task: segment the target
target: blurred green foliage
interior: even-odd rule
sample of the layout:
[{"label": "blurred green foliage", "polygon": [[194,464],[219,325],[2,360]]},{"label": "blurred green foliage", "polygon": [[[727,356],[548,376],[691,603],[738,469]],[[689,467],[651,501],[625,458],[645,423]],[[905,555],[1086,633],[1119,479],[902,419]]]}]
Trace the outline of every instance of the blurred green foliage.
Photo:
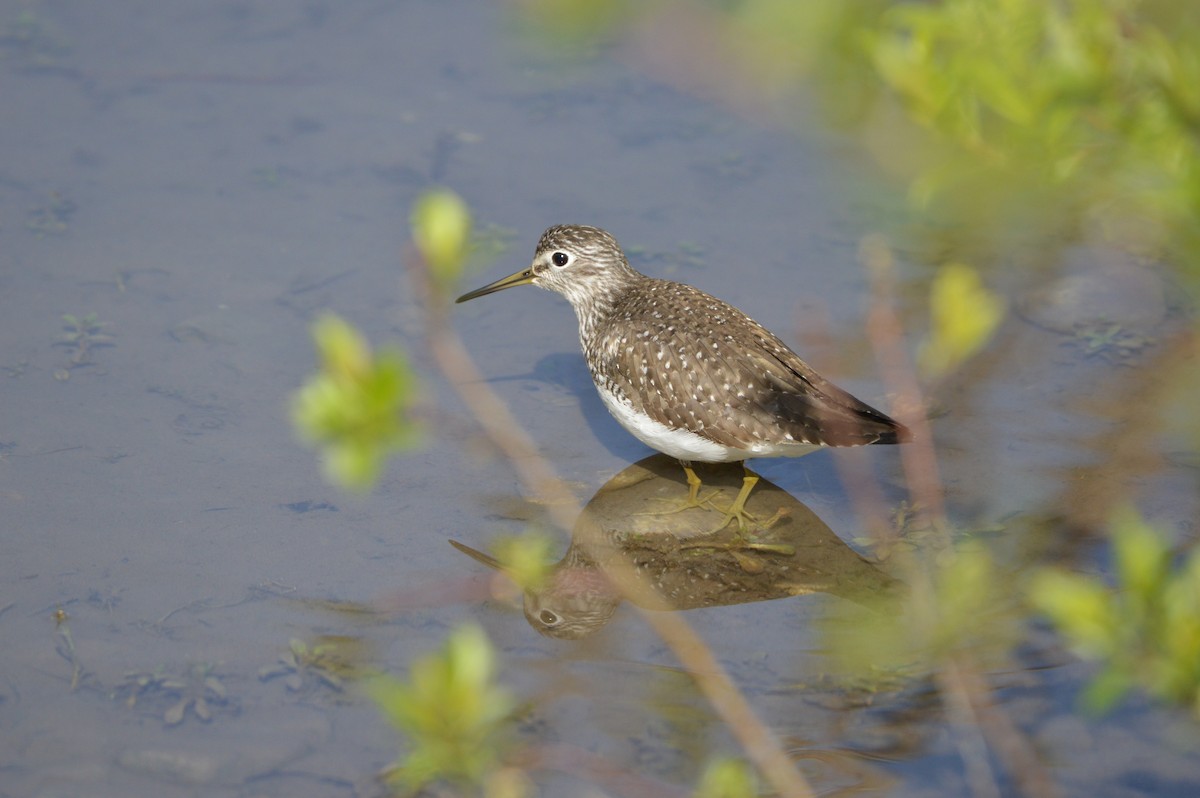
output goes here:
[{"label": "blurred green foliage", "polygon": [[1110,708],[1130,687],[1139,686],[1157,698],[1190,706],[1195,715],[1200,716],[1200,549],[1195,549],[1177,564],[1161,533],[1145,522],[1135,510],[1126,506],[1115,512],[1111,524],[1116,585],[1111,587],[1103,578],[1082,575],[1057,568],[1045,568],[1036,575],[1030,587],[1030,599],[1039,610],[1046,614],[1080,656],[1101,662],[1102,669],[1085,694],[1085,702],[1095,711]]},{"label": "blurred green foliage", "polygon": [[1194,256],[1200,254],[1200,239],[1194,222],[1200,207],[1200,27],[1193,4],[1144,2],[1140,0],[945,0],[939,3],[900,3],[882,13],[862,35],[863,47],[888,93],[903,106],[905,118],[933,137],[917,159],[895,150],[885,155],[910,180],[911,195],[923,210],[936,204],[940,214],[984,230],[995,224],[1032,223],[1049,237],[1072,238],[1077,231],[1153,252],[1172,244]]},{"label": "blurred green foliage", "polygon": [[800,110],[816,95],[833,123],[852,134],[839,140],[840,151],[852,140],[878,164],[880,177],[897,185],[913,203],[905,227],[937,238],[931,249],[937,256],[991,262],[1013,254],[1013,239],[1025,242],[1027,257],[1049,259],[1057,248],[1083,238],[1164,256],[1193,276],[1200,272],[1200,121],[1200,5],[1157,0],[947,0],[938,2],[881,0],[715,0],[703,3],[657,0],[634,4],[618,0],[523,0],[527,23],[554,41],[574,35],[603,43],[623,39],[647,51],[649,62],[673,61],[667,74],[695,74],[714,95],[802,126],[809,121]]},{"label": "blurred green foliage", "polygon": [[[336,315],[327,314],[314,323],[312,331],[321,367],[294,396],[292,402],[293,423],[300,436],[322,449],[326,478],[348,490],[365,491],[373,487],[388,456],[417,444],[419,428],[411,418],[417,395],[417,380],[401,348],[392,346],[373,353],[361,333]],[[496,233],[480,243],[471,241],[471,216],[464,202],[453,192],[439,188],[420,196],[411,214],[412,237],[436,292],[443,297],[453,290],[469,255],[482,248],[496,247]]]},{"label": "blurred green foliage", "polygon": [[523,591],[540,590],[544,585],[553,567],[553,551],[556,546],[551,537],[538,529],[531,529],[520,535],[508,536],[500,536],[492,544],[495,555],[503,570]]},{"label": "blurred green foliage", "polygon": [[410,220],[413,240],[424,264],[439,301],[455,293],[464,270],[481,268],[504,253],[516,237],[515,231],[493,224],[475,227],[468,206],[454,191],[439,188],[427,192],[417,199]]},{"label": "blurred green foliage", "polygon": [[405,682],[388,676],[377,677],[369,686],[370,694],[389,722],[406,736],[409,752],[388,771],[388,779],[396,788],[413,792],[433,782],[449,782],[462,786],[483,784],[500,771],[503,755],[510,749],[509,720],[516,704],[508,692],[494,683],[494,653],[483,630],[470,624],[454,630],[440,651],[416,659]]},{"label": "blurred green foliage", "polygon": [[402,352],[396,348],[387,348],[374,355],[360,332],[339,317],[329,313],[314,324],[312,332],[320,361],[320,369],[292,396],[292,421],[300,435],[322,449],[326,477],[346,490],[365,491],[373,486],[387,457],[396,451],[414,446],[419,438],[417,426],[410,416],[418,390],[416,378]]},{"label": "blurred green foliage", "polygon": [[852,681],[893,678],[897,672],[918,673],[935,669],[941,663],[963,655],[991,666],[1003,665],[1021,635],[1021,611],[1007,576],[996,562],[989,547],[974,539],[923,558],[911,552],[896,552],[889,561],[893,571],[907,581],[910,589],[876,605],[870,613],[847,603],[839,604],[822,620],[824,635],[844,677]]},{"label": "blurred green foliage", "polygon": [[930,289],[930,332],[919,353],[919,364],[926,375],[936,377],[950,372],[985,345],[1004,316],[1004,302],[984,286],[978,272],[965,264],[953,263],[945,266],[934,276]]},{"label": "blurred green foliage", "polygon": [[[528,793],[528,779],[520,770],[500,764],[508,747],[504,734],[514,703],[508,692],[494,684],[494,654],[485,634],[475,626],[465,626],[453,632],[439,652],[420,658],[413,664],[407,682],[383,675],[372,679],[367,690],[389,721],[408,738],[409,752],[387,775],[394,788],[411,792],[439,780],[477,789],[497,798],[518,798]],[[412,417],[418,382],[401,349],[391,346],[374,354],[361,333],[339,317],[328,313],[314,324],[312,331],[320,362],[319,369],[292,398],[292,416],[297,433],[321,449],[328,479],[350,490],[370,490],[388,456],[416,444],[420,433]],[[413,239],[439,302],[453,289],[468,258],[503,247],[503,232],[490,228],[482,238],[471,238],[471,217],[465,204],[453,191],[437,190],[424,194],[415,205],[411,219]],[[312,647],[293,640],[287,653],[259,674],[264,678],[285,675],[292,690],[303,686],[304,672],[315,671],[324,682],[340,689],[342,677],[333,671],[333,650],[323,645]],[[514,541],[505,545],[506,566],[536,582],[547,562],[548,542],[542,536],[539,543]]]}]

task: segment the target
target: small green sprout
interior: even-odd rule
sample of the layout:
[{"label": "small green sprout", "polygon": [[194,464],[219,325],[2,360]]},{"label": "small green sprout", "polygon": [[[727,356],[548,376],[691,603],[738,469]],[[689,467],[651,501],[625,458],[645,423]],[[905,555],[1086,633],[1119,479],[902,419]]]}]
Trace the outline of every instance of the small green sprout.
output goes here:
[{"label": "small green sprout", "polygon": [[540,531],[533,529],[516,536],[500,536],[493,542],[493,550],[505,573],[523,590],[537,590],[543,587],[553,567],[552,554],[555,544],[551,537]]},{"label": "small green sprout", "polygon": [[467,266],[472,269],[476,269],[497,259],[509,249],[517,237],[517,231],[494,224],[488,224],[473,229],[467,247]]},{"label": "small green sprout", "polygon": [[931,284],[930,308],[931,326],[929,336],[920,351],[919,363],[925,374],[932,377],[942,376],[954,369],[985,345],[1004,316],[1003,302],[985,287],[977,272],[966,264],[952,263],[942,267]]},{"label": "small green sprout", "polygon": [[448,293],[457,283],[470,250],[470,239],[472,222],[470,213],[466,205],[458,195],[448,190],[438,190],[425,193],[417,202],[412,213],[411,222],[413,239],[437,285]]},{"label": "small green sprout", "polygon": [[292,412],[294,425],[302,436],[323,449],[326,475],[335,485],[364,492],[373,486],[385,460],[392,453],[415,445],[419,432],[410,415],[416,396],[416,378],[401,351],[396,348],[383,349],[375,356],[358,330],[331,313],[319,319],[312,329],[322,368],[293,397]]},{"label": "small green sprout", "polygon": [[114,691],[118,695],[124,695],[127,708],[134,708],[139,700],[164,699],[171,702],[161,717],[167,726],[177,726],[184,721],[189,711],[206,724],[213,718],[212,706],[225,706],[228,702],[227,692],[215,673],[218,666],[206,663],[193,663],[182,676],[172,676],[161,668],[150,671],[132,671],[125,674],[124,682]]},{"label": "small green sprout", "polygon": [[108,322],[99,322],[96,314],[92,313],[81,318],[66,313],[62,317],[64,332],[58,336],[54,345],[68,347],[71,351],[71,356],[68,364],[56,373],[57,379],[67,379],[70,369],[91,364],[93,350],[98,347],[112,346],[114,337],[101,331],[108,326]]},{"label": "small green sprout", "polygon": [[1121,324],[1108,322],[1079,325],[1072,336],[1063,342],[1080,350],[1086,358],[1098,357],[1112,364],[1131,364],[1142,350],[1155,344],[1155,339],[1125,328]]},{"label": "small green sprout", "polygon": [[56,192],[51,192],[48,203],[42,206],[30,210],[26,223],[26,228],[38,238],[44,238],[48,236],[62,236],[67,234],[69,220],[76,210],[76,203]]},{"label": "small green sprout", "polygon": [[335,642],[318,642],[310,646],[300,639],[291,639],[287,651],[280,655],[276,664],[265,666],[258,671],[259,680],[267,681],[283,675],[286,688],[290,691],[300,691],[308,682],[340,692],[344,690],[343,676],[353,668],[344,658]]},{"label": "small green sprout", "polygon": [[494,653],[485,633],[473,624],[455,630],[440,651],[415,660],[407,682],[381,675],[370,683],[370,694],[389,722],[408,737],[409,751],[402,761],[390,767],[385,776],[395,788],[413,791],[437,781],[481,785],[501,769],[508,723],[515,704],[508,691],[494,684]]}]

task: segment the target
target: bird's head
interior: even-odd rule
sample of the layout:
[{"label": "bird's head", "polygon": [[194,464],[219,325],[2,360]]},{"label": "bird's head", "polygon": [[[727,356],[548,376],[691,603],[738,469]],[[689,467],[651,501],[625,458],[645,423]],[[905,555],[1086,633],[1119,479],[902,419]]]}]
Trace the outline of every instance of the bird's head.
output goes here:
[{"label": "bird's head", "polygon": [[577,308],[597,301],[618,291],[638,274],[631,269],[614,236],[600,228],[579,225],[559,225],[547,229],[540,238],[532,263],[529,267],[463,295],[456,300],[460,303],[508,288],[530,284],[562,294]]}]

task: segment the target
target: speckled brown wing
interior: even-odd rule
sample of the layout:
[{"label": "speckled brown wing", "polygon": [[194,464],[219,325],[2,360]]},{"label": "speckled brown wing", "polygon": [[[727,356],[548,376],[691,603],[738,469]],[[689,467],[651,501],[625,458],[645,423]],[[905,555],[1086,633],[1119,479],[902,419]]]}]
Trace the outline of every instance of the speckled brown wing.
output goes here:
[{"label": "speckled brown wing", "polygon": [[687,285],[655,280],[650,289],[625,298],[614,309],[610,323],[595,330],[585,343],[596,379],[651,418],[670,427],[686,429],[722,445],[746,448],[799,444],[843,446],[898,442],[907,434],[899,424],[822,378],[775,336],[730,305]]},{"label": "speckled brown wing", "polygon": [[763,375],[759,378],[763,388],[757,400],[772,416],[795,436],[802,436],[806,441],[832,446],[851,446],[881,443],[897,443],[909,438],[908,430],[890,417],[863,402],[818,374],[775,336],[764,330],[754,346],[745,348],[755,362],[751,371]]}]

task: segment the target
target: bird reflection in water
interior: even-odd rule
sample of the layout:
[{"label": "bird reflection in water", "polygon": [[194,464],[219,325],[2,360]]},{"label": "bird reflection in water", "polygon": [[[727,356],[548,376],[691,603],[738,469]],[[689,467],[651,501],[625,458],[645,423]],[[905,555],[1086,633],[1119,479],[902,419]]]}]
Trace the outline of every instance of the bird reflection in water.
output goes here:
[{"label": "bird reflection in water", "polygon": [[[741,532],[733,525],[711,532],[711,510],[699,506],[674,513],[659,510],[680,491],[678,463],[664,455],[655,455],[623,470],[601,488],[584,509],[573,530],[571,543],[562,560],[551,568],[541,587],[524,592],[524,609],[527,620],[541,635],[574,640],[594,633],[607,624],[625,598],[648,610],[682,610],[770,600],[818,592],[828,593],[871,607],[878,607],[904,587],[849,547],[807,507],[773,483],[761,481],[746,507],[758,517],[770,519],[752,534]],[[705,487],[737,494],[744,481],[741,466],[698,464]],[[504,572],[504,566],[490,555],[453,540],[451,545],[491,568]]]}]

